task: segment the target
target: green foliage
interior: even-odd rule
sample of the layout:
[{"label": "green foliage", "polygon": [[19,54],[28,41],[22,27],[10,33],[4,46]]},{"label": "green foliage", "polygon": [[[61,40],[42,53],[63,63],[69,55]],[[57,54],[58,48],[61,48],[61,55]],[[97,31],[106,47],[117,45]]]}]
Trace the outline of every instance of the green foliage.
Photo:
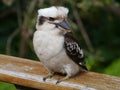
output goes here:
[{"label": "green foliage", "polygon": [[16,90],[15,86],[11,84],[3,82],[0,82],[0,90]]},{"label": "green foliage", "polygon": [[115,75],[116,76],[120,76],[120,58],[119,58],[115,60],[104,70],[105,75],[106,74]]}]

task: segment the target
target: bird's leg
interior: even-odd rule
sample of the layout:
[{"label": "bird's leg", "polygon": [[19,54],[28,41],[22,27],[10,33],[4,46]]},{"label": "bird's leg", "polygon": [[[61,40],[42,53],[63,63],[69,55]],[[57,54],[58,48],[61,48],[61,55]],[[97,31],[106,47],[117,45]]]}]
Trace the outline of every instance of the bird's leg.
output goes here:
[{"label": "bird's leg", "polygon": [[56,83],[56,84],[60,83],[60,82],[65,80],[71,77],[68,75],[67,75],[63,78],[59,79]]},{"label": "bird's leg", "polygon": [[54,72],[50,72],[43,78],[43,82],[44,81],[48,78],[51,78],[54,74]]}]

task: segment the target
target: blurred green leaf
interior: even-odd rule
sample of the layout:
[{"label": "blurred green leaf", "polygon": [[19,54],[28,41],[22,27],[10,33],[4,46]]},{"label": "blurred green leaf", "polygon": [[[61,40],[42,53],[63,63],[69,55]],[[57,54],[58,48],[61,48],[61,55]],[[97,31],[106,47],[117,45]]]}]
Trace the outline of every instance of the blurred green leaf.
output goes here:
[{"label": "blurred green leaf", "polygon": [[107,74],[118,76],[120,76],[120,58],[119,58],[115,60],[105,69],[104,73]]},{"label": "blurred green leaf", "polygon": [[15,86],[12,84],[7,83],[3,82],[0,82],[0,90],[16,90]]}]

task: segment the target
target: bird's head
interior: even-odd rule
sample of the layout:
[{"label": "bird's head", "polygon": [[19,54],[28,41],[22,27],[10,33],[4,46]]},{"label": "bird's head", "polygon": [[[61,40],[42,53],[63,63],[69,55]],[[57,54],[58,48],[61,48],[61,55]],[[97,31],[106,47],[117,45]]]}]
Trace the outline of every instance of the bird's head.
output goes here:
[{"label": "bird's head", "polygon": [[56,28],[57,28],[64,31],[68,31],[69,33],[70,29],[70,28],[68,24],[66,23],[67,19],[67,15],[69,11],[67,8],[60,6],[52,6],[52,7],[41,9],[38,10],[38,17],[36,27],[37,30],[42,30],[44,28],[48,28],[46,29],[52,30]]}]

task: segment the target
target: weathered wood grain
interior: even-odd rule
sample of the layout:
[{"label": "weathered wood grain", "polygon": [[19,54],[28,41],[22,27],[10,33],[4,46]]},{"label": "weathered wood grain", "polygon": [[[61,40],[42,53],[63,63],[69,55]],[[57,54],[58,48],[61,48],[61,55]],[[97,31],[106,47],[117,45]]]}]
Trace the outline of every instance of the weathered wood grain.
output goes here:
[{"label": "weathered wood grain", "polygon": [[43,77],[48,73],[40,62],[30,60],[26,59],[20,58],[4,55],[0,55],[0,80],[3,81],[15,84],[29,87],[46,90],[120,90],[120,77],[111,76],[97,73],[91,72],[82,73],[74,77],[69,79],[69,80],[64,81],[58,84],[55,84],[58,78],[62,78],[64,76],[59,76],[57,75],[50,79],[47,79],[45,83],[43,80]]}]

